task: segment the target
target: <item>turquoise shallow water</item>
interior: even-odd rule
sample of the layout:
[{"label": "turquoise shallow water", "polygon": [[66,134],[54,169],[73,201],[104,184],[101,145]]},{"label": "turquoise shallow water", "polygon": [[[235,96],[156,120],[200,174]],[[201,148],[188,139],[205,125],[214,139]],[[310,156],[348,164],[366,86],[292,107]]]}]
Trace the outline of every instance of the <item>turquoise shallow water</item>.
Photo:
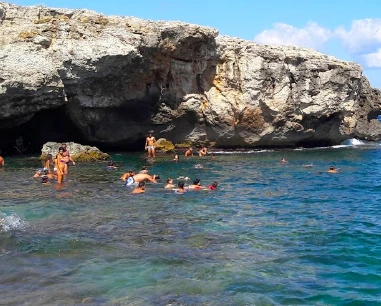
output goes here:
[{"label": "turquoise shallow water", "polygon": [[[361,146],[306,150],[259,152],[248,154],[216,154],[216,158],[193,158],[176,163],[163,156],[148,166],[151,173],[161,175],[162,183],[155,185],[149,184],[145,195],[129,195],[130,189],[123,186],[119,178],[124,171],[141,168],[146,162],[139,154],[114,154],[113,158],[120,167],[117,171],[104,171],[105,163],[78,164],[70,169],[69,180],[60,188],[55,184],[44,186],[32,177],[34,169],[41,166],[37,158],[7,158],[6,168],[0,171],[0,215],[4,220],[0,230],[0,304],[9,305],[323,305],[381,305],[381,149],[377,146]],[[217,191],[194,191],[178,196],[162,188],[166,177],[176,178],[181,175],[199,179],[207,185],[216,180],[220,183]],[[340,173],[329,175],[326,171],[330,165],[340,168]],[[290,162],[284,166],[278,162],[283,155]],[[195,169],[194,164],[201,164],[203,169]],[[301,167],[312,162],[313,168]]]}]

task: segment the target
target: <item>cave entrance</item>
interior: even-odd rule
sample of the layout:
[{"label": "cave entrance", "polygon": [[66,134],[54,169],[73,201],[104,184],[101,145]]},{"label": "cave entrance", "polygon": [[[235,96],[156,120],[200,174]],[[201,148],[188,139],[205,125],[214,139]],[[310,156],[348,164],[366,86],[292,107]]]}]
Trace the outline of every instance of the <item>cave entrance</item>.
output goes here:
[{"label": "cave entrance", "polygon": [[40,111],[34,115],[32,119],[20,126],[5,130],[0,133],[3,135],[0,140],[0,148],[4,154],[8,155],[19,154],[27,154],[40,153],[43,144],[50,141],[57,142],[67,142],[72,141],[80,143],[83,141],[83,137],[80,131],[73,123],[67,114],[65,106],[59,108]]}]

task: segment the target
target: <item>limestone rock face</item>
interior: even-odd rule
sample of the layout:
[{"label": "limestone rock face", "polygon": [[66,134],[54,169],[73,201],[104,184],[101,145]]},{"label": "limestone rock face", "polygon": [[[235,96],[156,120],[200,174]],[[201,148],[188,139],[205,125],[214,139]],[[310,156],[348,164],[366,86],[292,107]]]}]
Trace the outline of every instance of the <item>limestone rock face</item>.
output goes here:
[{"label": "limestone rock face", "polygon": [[[53,9],[40,6],[22,7],[0,2],[0,132],[34,121],[33,117],[42,112],[47,112],[46,121],[62,120],[75,126],[85,141],[112,146],[130,146],[139,142],[142,148],[147,130],[154,129],[156,138],[164,138],[174,143],[211,144],[221,147],[287,146],[335,144],[352,137],[373,140],[380,139],[381,127],[376,118],[380,112],[380,91],[371,88],[358,64],[341,61],[329,56],[310,50],[295,47],[259,45],[253,42],[218,35],[215,29],[177,22],[156,22],[129,17],[105,16],[86,10]],[[59,115],[49,116],[49,111],[59,108]],[[43,128],[38,121],[34,126],[42,135]],[[63,123],[61,134],[65,132]]]},{"label": "limestone rock face", "polygon": [[[67,142],[67,149],[70,153],[71,156],[74,161],[89,161],[106,160],[111,158],[107,153],[104,153],[98,149],[98,148],[86,145],[82,145],[77,143],[71,142]],[[61,147],[61,143],[49,142],[44,144],[41,150],[41,158],[45,158],[50,153],[53,157],[56,156],[59,150],[59,147]]]}]

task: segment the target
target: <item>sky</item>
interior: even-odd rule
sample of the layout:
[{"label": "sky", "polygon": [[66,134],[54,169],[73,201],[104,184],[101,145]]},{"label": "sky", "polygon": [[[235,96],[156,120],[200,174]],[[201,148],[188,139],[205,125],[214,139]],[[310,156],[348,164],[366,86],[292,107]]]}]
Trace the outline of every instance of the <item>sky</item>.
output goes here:
[{"label": "sky", "polygon": [[131,16],[153,20],[181,21],[215,28],[219,30],[220,35],[227,35],[266,44],[294,45],[313,49],[346,61],[353,61],[358,63],[364,68],[364,74],[369,80],[372,86],[381,89],[381,2],[377,0],[272,0],[148,0],[67,0],[63,1],[53,0],[11,0],[7,2],[19,5],[43,5],[51,7],[70,8],[84,8],[108,15]]}]

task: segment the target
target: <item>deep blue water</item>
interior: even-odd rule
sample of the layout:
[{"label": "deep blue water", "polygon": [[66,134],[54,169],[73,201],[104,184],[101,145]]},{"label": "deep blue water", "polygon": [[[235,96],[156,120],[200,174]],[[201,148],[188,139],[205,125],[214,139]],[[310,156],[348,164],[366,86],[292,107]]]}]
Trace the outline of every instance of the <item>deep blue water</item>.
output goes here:
[{"label": "deep blue water", "polygon": [[[120,168],[115,171],[104,171],[105,163],[79,163],[70,169],[69,180],[61,187],[56,184],[44,185],[32,178],[35,169],[41,166],[36,157],[7,158],[5,169],[0,170],[0,217],[4,219],[0,229],[0,305],[366,305],[381,305],[381,146],[360,146],[305,150],[276,151],[234,154],[216,154],[216,158],[192,158],[175,163],[169,157],[160,157],[150,164],[139,154],[114,154],[113,159]],[[138,170],[147,163],[152,174],[159,174],[162,178],[159,184],[148,184],[144,195],[129,195],[131,189],[124,187],[119,179],[122,173],[130,169]],[[219,181],[218,191],[190,191],[181,196],[163,189],[164,179],[180,177],[199,178],[204,185]],[[330,165],[340,168],[339,174],[331,174],[326,172]],[[283,155],[288,161],[284,166],[278,162]],[[201,164],[203,169],[194,169],[195,164]],[[306,169],[301,165],[310,164],[314,166]]]}]

